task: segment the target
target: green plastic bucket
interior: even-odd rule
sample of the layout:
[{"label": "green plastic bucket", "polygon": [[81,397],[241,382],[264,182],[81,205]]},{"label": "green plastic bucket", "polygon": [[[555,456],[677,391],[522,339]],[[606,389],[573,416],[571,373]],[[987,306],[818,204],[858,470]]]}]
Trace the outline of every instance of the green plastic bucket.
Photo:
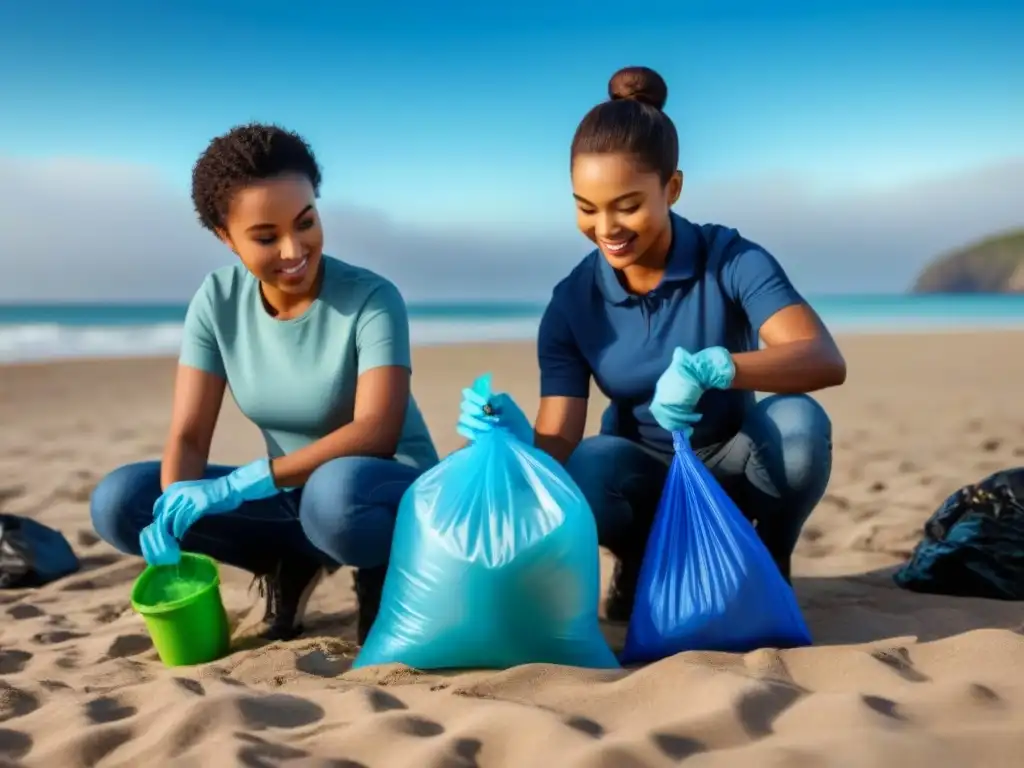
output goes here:
[{"label": "green plastic bucket", "polygon": [[219,574],[216,562],[202,554],[182,553],[180,564],[171,566],[148,566],[137,579],[131,593],[131,605],[143,618],[162,663],[170,667],[200,664],[216,660],[228,654],[230,644],[229,627],[219,588]]}]

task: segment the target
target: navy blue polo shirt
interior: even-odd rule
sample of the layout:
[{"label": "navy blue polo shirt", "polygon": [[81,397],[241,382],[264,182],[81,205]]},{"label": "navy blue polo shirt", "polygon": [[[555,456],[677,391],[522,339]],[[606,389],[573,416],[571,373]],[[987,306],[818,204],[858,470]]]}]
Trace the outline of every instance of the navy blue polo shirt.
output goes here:
[{"label": "navy blue polo shirt", "polygon": [[[757,350],[760,325],[783,308],[805,302],[776,260],[759,246],[741,237],[736,230],[716,225],[698,226],[672,213],[672,246],[661,283],[647,295],[632,295],[620,284],[615,271],[596,249],[556,286],[539,328],[538,349],[542,397],[588,398],[591,376],[611,402],[602,421],[602,433],[621,436],[665,454],[672,453],[672,437],[655,422],[649,408],[657,380],[667,367],[677,345],[691,352],[719,345],[734,353]],[[754,392],[710,390],[700,400],[697,410],[704,416],[696,426],[692,440],[695,448],[726,441],[739,431],[745,415],[754,402]]]}]

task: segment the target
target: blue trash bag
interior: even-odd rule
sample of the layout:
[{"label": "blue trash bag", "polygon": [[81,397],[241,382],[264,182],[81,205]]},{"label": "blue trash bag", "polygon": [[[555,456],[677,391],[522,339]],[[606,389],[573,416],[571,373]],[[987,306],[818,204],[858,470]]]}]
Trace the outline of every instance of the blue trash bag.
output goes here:
[{"label": "blue trash bag", "polygon": [[745,652],[764,647],[785,648],[811,644],[811,638],[791,587],[786,582],[756,532],[692,450],[685,435],[674,432],[674,456],[648,540],[622,656],[623,663],[649,662],[688,650]]},{"label": "blue trash bag", "polygon": [[[618,668],[618,663],[600,631],[597,612],[600,591],[599,554],[595,521],[582,493],[556,460],[497,428],[449,456],[419,478],[404,495],[399,508],[380,610],[353,668],[397,661],[418,669],[465,668],[503,669],[526,663],[542,662],[590,668]],[[490,376],[483,376],[472,385],[476,391],[490,398]]]},{"label": "blue trash bag", "polygon": [[7,514],[0,514],[0,589],[16,589],[42,586],[77,571],[80,564],[70,545],[60,532],[29,518]]}]

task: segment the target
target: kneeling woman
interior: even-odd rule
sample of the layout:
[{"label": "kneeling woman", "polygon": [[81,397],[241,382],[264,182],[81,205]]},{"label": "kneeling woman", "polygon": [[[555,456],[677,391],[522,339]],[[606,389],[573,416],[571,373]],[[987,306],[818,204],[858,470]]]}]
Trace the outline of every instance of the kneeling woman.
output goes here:
[{"label": "kneeling woman", "polygon": [[[210,273],[192,300],[185,319],[169,434],[162,461],[122,466],[103,479],[92,495],[91,512],[96,533],[119,550],[159,563],[177,562],[180,549],[204,554],[263,578],[267,606],[264,637],[282,640],[299,634],[304,606],[324,569],[354,565],[361,643],[376,615],[398,502],[415,477],[438,461],[427,427],[410,393],[410,338],[405,303],[394,285],[374,273],[322,254],[323,233],[315,202],[322,176],[311,150],[299,136],[272,126],[246,125],[213,140],[194,167],[192,197],[199,219],[239,257],[239,263]],[[240,468],[209,465],[207,457],[227,384],[241,411],[264,433],[266,456]]]},{"label": "kneeling woman", "polygon": [[[611,99],[593,108],[579,125],[572,144],[571,171],[578,226],[597,246],[555,289],[540,325],[538,344],[541,402],[534,428],[507,395],[493,398],[491,416],[471,390],[464,394],[459,432],[469,438],[497,423],[560,459],[583,491],[596,517],[599,541],[620,559],[606,612],[612,620],[628,620],[645,545],[673,452],[672,430],[690,434],[693,449],[756,528],[783,575],[789,577],[790,557],[804,522],[823,495],[831,470],[831,425],[823,409],[804,393],[843,383],[846,364],[826,328],[790,282],[780,265],[763,249],[722,225],[696,225],[671,212],[682,188],[676,128],[662,110],[668,91],[660,76],[645,67],[616,72],[609,86]],[[599,435],[583,440],[591,378],[610,400]],[[756,402],[754,391],[776,393]]]}]

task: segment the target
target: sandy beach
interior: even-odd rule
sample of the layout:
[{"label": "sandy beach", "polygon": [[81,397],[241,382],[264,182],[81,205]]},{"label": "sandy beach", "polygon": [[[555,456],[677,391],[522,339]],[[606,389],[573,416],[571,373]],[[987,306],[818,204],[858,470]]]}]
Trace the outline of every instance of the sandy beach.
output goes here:
[{"label": "sandy beach", "polygon": [[[121,463],[159,456],[169,414],[173,360],[114,360],[0,367],[0,511],[34,517],[63,531],[83,561],[81,572],[39,590],[0,593],[0,764],[68,768],[79,766],[318,766],[338,768],[577,767],[809,767],[1021,766],[1024,762],[1024,605],[912,594],[895,588],[890,575],[918,541],[922,522],[952,490],[1002,467],[1024,464],[1024,332],[935,335],[854,336],[840,339],[850,367],[846,387],[820,395],[835,423],[835,463],[828,493],[806,526],[794,565],[795,588],[815,637],[816,647],[735,655],[689,652],[631,672],[602,672],[534,665],[499,672],[423,673],[396,666],[350,672],[355,632],[350,574],[343,570],[321,585],[314,597],[307,636],[288,643],[250,647],[205,667],[169,670],[159,663],[140,619],[129,606],[129,589],[143,563],[115,553],[91,533],[88,497],[98,479]],[[530,343],[420,348],[415,353],[414,391],[442,454],[460,442],[454,430],[460,389],[486,370],[531,413],[537,401],[536,361]],[[231,405],[222,414],[212,459],[241,463],[256,457],[262,448],[258,434]],[[223,596],[238,636],[261,615],[262,605],[246,574],[225,568]],[[621,647],[623,627],[605,625],[613,646]],[[592,430],[601,410],[591,407]]]}]

